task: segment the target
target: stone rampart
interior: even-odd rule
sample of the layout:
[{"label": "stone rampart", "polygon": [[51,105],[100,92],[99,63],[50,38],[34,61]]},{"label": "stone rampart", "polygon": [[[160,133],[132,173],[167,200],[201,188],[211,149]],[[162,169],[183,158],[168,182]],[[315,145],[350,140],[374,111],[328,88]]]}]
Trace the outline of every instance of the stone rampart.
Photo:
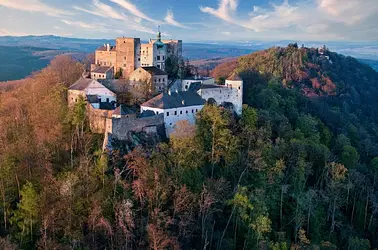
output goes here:
[{"label": "stone rampart", "polygon": [[111,133],[113,137],[119,140],[127,140],[127,134],[130,132],[144,132],[148,134],[156,134],[161,132],[159,131],[164,131],[164,118],[163,114],[147,117],[141,117],[137,118],[133,117],[113,118],[112,119]]}]

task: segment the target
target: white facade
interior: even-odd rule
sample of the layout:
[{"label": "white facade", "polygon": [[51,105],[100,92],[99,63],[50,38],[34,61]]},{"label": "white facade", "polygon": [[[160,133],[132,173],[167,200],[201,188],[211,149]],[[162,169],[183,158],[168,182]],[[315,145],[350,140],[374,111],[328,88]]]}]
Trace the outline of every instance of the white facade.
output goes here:
[{"label": "white facade", "polygon": [[146,66],[154,66],[160,69],[165,70],[165,61],[167,58],[167,46],[161,42],[157,41],[158,42],[153,42],[151,40],[149,44],[142,44],[141,47],[141,55],[140,60],[141,60],[139,65],[143,67]]},{"label": "white facade", "polygon": [[205,105],[196,105],[198,106],[193,106],[183,107],[168,109],[161,109],[143,106],[141,106],[141,112],[149,110],[154,112],[156,114],[164,114],[164,121],[167,135],[170,135],[175,129],[177,122],[185,120],[189,122],[189,124],[195,124],[196,116],[196,114],[200,111],[201,111],[204,106]]},{"label": "white facade", "polygon": [[100,83],[96,81],[92,81],[84,90],[86,95],[97,95],[101,103],[102,102],[116,102],[116,95],[115,93],[111,91]]},{"label": "white facade", "polygon": [[233,104],[234,110],[238,115],[242,115],[243,92],[243,80],[226,80],[225,86],[216,86],[208,88],[204,85],[197,93],[204,99],[208,101],[210,99],[214,99],[218,105],[227,102]]}]

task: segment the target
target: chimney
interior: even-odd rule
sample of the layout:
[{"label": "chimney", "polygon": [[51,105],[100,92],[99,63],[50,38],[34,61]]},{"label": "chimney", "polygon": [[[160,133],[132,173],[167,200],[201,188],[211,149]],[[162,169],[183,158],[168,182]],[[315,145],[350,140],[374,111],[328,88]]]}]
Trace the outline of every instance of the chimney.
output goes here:
[{"label": "chimney", "polygon": [[107,51],[110,51],[110,44],[107,44],[106,47],[107,47]]}]

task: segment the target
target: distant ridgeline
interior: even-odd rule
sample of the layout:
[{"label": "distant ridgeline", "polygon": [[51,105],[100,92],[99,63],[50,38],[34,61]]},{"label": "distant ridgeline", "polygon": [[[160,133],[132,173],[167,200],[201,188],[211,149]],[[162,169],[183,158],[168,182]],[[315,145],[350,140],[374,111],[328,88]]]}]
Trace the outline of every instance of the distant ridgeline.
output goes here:
[{"label": "distant ridgeline", "polygon": [[0,81],[4,81],[21,79],[29,75],[33,72],[41,69],[47,66],[50,61],[50,59],[45,58],[45,56],[41,54],[41,52],[50,50],[45,48],[25,47],[14,47],[0,46],[0,58],[7,60],[0,60]]}]

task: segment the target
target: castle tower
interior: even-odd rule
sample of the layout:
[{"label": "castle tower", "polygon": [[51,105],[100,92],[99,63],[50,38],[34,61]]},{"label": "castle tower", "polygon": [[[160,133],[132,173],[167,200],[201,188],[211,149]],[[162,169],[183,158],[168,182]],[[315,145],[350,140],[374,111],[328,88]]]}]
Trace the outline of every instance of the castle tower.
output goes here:
[{"label": "castle tower", "polygon": [[242,113],[243,97],[243,81],[240,77],[236,72],[234,72],[227,78],[225,82],[225,86],[232,89],[232,102],[234,106],[235,110],[235,112],[239,115],[243,114]]},{"label": "castle tower", "polygon": [[122,70],[122,73],[123,77],[126,77],[138,67],[139,67],[140,63],[140,49],[141,43],[139,38],[127,38],[123,37],[121,38],[117,38],[116,41],[116,68],[115,72]]},{"label": "castle tower", "polygon": [[165,70],[165,61],[167,58],[167,48],[166,44],[162,42],[161,37],[160,26],[158,32],[157,36],[157,40],[154,42],[153,47],[153,61],[154,63],[152,64],[160,69]]}]

